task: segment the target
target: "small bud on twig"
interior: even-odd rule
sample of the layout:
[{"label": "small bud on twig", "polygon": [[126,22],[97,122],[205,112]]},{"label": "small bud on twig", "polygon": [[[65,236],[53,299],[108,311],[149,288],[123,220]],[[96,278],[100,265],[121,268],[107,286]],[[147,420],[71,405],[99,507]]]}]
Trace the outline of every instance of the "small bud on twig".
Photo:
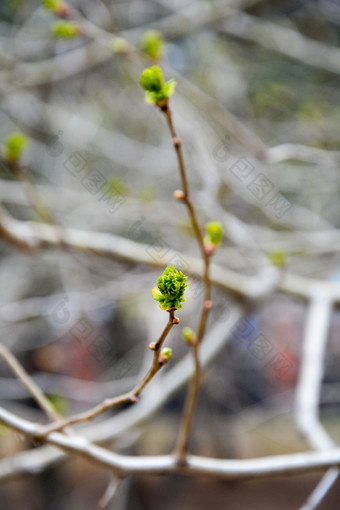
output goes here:
[{"label": "small bud on twig", "polygon": [[56,21],[51,27],[51,32],[53,36],[67,39],[71,39],[77,37],[81,32],[81,30],[79,26],[75,23],[71,21]]},{"label": "small bud on twig", "polygon": [[204,245],[204,249],[206,253],[210,256],[214,254],[216,250],[216,245],[211,243],[205,243]]},{"label": "small bud on twig", "polygon": [[149,349],[153,351],[156,350],[156,344],[154,342],[150,342],[152,343],[149,343]]},{"label": "small bud on twig", "polygon": [[221,223],[217,222],[211,222],[206,225],[206,235],[204,239],[204,246],[205,252],[209,255],[213,255],[216,250],[220,245],[222,241],[223,235],[224,234],[223,229]]},{"label": "small bud on twig", "polygon": [[140,78],[140,84],[146,92],[145,98],[146,102],[150,104],[154,104],[164,111],[166,111],[169,98],[174,92],[175,88],[175,83],[172,79],[167,82],[164,82],[162,71],[159,66],[154,66],[148,68],[144,70]]},{"label": "small bud on twig", "polygon": [[167,363],[172,356],[172,349],[168,347],[164,347],[161,352],[159,356],[159,364],[163,365]]},{"label": "small bud on twig", "polygon": [[185,193],[181,190],[175,190],[173,194],[174,198],[178,200],[184,200],[185,198]]},{"label": "small bud on twig", "polygon": [[180,320],[178,317],[174,317],[172,323],[175,324],[179,324]]},{"label": "small bud on twig", "polygon": [[142,46],[143,51],[150,57],[154,59],[160,59],[164,55],[165,47],[165,41],[162,35],[159,31],[155,30],[149,30],[143,35]]},{"label": "small bud on twig", "polygon": [[195,345],[197,342],[197,337],[194,331],[189,327],[185,327],[182,331],[182,334],[186,342],[191,345]]},{"label": "small bud on twig", "polygon": [[111,47],[114,53],[119,54],[121,54],[128,53],[129,49],[129,46],[126,40],[120,37],[115,37],[112,41]]}]

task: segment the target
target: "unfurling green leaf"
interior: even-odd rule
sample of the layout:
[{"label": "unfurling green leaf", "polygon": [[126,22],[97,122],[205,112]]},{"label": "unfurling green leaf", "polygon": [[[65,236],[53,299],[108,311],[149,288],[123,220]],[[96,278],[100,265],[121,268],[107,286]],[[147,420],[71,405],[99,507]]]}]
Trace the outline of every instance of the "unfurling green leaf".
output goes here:
[{"label": "unfurling green leaf", "polygon": [[144,70],[140,78],[140,83],[143,89],[146,90],[145,100],[150,104],[154,104],[160,106],[166,104],[170,96],[174,93],[175,87],[175,83],[172,79],[165,83],[163,76],[162,71],[159,66],[153,66]]},{"label": "unfurling green leaf", "polygon": [[182,302],[184,302],[184,292],[187,286],[186,282],[187,278],[182,272],[175,270],[174,266],[167,267],[162,275],[158,279],[157,285],[152,292],[153,297],[158,303],[162,310],[178,309],[182,309]]}]

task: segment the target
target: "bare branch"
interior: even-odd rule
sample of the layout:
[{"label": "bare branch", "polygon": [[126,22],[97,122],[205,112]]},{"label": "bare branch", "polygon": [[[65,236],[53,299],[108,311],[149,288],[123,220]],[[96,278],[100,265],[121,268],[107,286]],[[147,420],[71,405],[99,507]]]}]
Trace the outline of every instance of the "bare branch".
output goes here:
[{"label": "bare branch", "polygon": [[[141,401],[138,406],[133,406],[123,411],[118,415],[97,424],[92,424],[82,429],[82,433],[88,440],[96,442],[106,442],[123,434],[134,428],[139,424],[144,422],[165,404],[178,390],[184,386],[193,374],[192,354],[190,353],[161,377],[160,386],[155,385],[147,388],[144,392]],[[42,447],[33,451],[21,452],[8,459],[0,460],[0,480],[26,473],[35,473],[40,472],[48,466],[61,460],[65,457],[64,453],[48,447]],[[230,316],[228,321],[219,323],[211,328],[201,346],[201,363],[204,368],[211,363],[222,350],[230,338],[230,333],[235,325],[242,317],[241,307],[233,306],[230,310]],[[162,391],[158,391],[161,386]]]},{"label": "bare branch", "polygon": [[[165,474],[177,472],[181,472],[186,474],[212,476],[228,479],[240,479],[259,478],[267,476],[285,475],[308,472],[340,465],[340,448],[336,448],[330,451],[310,452],[265,457],[256,459],[226,460],[188,455],[186,465],[182,466],[173,455],[129,457],[112,452],[90,443],[85,438],[78,436],[67,436],[58,432],[53,432],[45,438],[46,443],[61,449],[68,453],[74,454],[99,466],[113,471],[122,475],[129,474]],[[41,433],[41,426],[18,417],[0,407],[0,422],[34,440]]]},{"label": "bare branch", "polygon": [[340,74],[340,50],[304,36],[297,31],[249,15],[243,12],[237,11],[235,15],[229,17],[220,23],[221,31],[256,43],[266,48],[271,51],[275,51],[310,66],[319,68],[335,74]]},{"label": "bare branch", "polygon": [[130,402],[134,403],[138,402],[138,396],[144,388],[158,372],[163,365],[159,362],[159,353],[165,339],[175,323],[174,310],[169,311],[169,319],[163,331],[155,345],[153,359],[151,367],[146,375],[141,382],[136,385],[134,389],[127,393],[113,398],[106,399],[101,403],[89,410],[84,412],[67,418],[61,419],[42,428],[40,439],[54,431],[58,431],[63,429],[68,426],[77,424],[91,420],[108,410],[124,403]]},{"label": "bare branch", "polygon": [[34,381],[24,369],[18,361],[6,347],[0,344],[0,356],[18,378],[24,386],[41,408],[52,421],[60,419],[60,416],[51,403],[45,396],[41,390]]},{"label": "bare branch", "polygon": [[[324,295],[319,294],[312,299],[309,308],[303,345],[302,362],[299,379],[296,391],[296,410],[295,415],[298,428],[313,449],[324,451],[333,449],[335,445],[320,422],[318,415],[318,411],[323,373],[324,357],[332,309],[332,305]],[[339,472],[338,468],[330,468],[314,490],[301,510],[313,510],[322,500],[337,479]]]}]

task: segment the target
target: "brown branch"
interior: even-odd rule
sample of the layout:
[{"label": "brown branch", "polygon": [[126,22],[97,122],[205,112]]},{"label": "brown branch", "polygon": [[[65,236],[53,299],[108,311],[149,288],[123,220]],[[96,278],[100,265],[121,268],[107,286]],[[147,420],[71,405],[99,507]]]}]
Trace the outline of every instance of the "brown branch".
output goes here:
[{"label": "brown branch", "polygon": [[200,376],[199,345],[197,342],[193,347],[194,360],[195,368],[193,376],[190,382],[190,386],[184,413],[183,412],[182,425],[177,446],[177,452],[178,459],[181,464],[185,462],[186,455],[188,448],[189,439],[192,420],[193,415],[197,399],[199,387],[200,380]]},{"label": "brown branch", "polygon": [[25,370],[19,362],[8,349],[4,346],[0,344],[0,356],[3,360],[17,377],[33,398],[45,413],[51,420],[55,421],[60,419],[60,414],[56,411],[51,403],[34,381]]},{"label": "brown branch", "polygon": [[187,207],[193,228],[202,256],[204,267],[203,279],[205,288],[203,305],[197,335],[197,342],[194,347],[195,371],[190,383],[189,391],[186,403],[177,447],[178,457],[181,463],[184,462],[187,452],[192,420],[197,398],[200,376],[199,345],[204,335],[208,317],[211,306],[211,283],[209,271],[210,269],[210,259],[208,254],[205,249],[203,235],[190,197],[190,193],[181,145],[181,141],[176,132],[173,122],[171,110],[167,102],[161,109],[165,115],[167,120],[177,158],[179,170],[182,182],[183,192],[181,199]]},{"label": "brown branch", "polygon": [[144,388],[158,372],[162,366],[162,364],[159,360],[159,353],[162,346],[173,325],[178,323],[175,317],[175,310],[169,310],[169,319],[161,335],[153,347],[154,355],[151,367],[143,380],[134,387],[131,391],[116,397],[106,399],[101,403],[95,406],[89,410],[57,421],[44,427],[39,435],[40,439],[46,437],[49,433],[61,430],[68,426],[91,420],[108,410],[119,405],[130,402],[130,403],[134,403],[138,402],[138,397]]}]

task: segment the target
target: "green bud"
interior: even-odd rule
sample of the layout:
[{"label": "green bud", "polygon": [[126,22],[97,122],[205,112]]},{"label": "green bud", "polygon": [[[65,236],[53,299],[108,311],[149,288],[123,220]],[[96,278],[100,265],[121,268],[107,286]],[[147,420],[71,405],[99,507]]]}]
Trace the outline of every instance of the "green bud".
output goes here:
[{"label": "green bud", "polygon": [[5,141],[5,156],[8,161],[14,162],[19,160],[27,144],[27,137],[22,133],[18,132],[14,132],[7,137]]},{"label": "green bud", "polygon": [[147,103],[151,104],[155,104],[159,106],[167,102],[170,96],[174,93],[175,87],[175,82],[171,80],[165,83],[163,76],[162,71],[159,66],[153,66],[144,70],[140,78],[140,83],[143,89],[147,90],[146,91],[145,99]]},{"label": "green bud", "polygon": [[206,234],[204,240],[204,244],[205,252],[209,255],[213,255],[221,243],[223,236],[223,229],[221,223],[217,222],[211,222],[206,225]]},{"label": "green bud", "polygon": [[50,10],[54,12],[57,15],[64,18],[67,18],[71,16],[73,11],[71,7],[66,3],[61,0],[42,0],[42,3],[45,8]]},{"label": "green bud", "polygon": [[206,236],[207,242],[208,242],[217,246],[219,246],[222,240],[224,232],[222,226],[220,222],[209,222],[206,226]]},{"label": "green bud", "polygon": [[190,344],[194,344],[196,342],[197,338],[195,333],[190,327],[186,327],[182,330],[182,334],[186,342]]},{"label": "green bud", "polygon": [[158,279],[157,285],[152,292],[153,297],[158,303],[162,310],[181,309],[182,305],[181,303],[185,301],[184,296],[184,292],[187,286],[186,282],[187,278],[182,272],[175,270],[174,265],[165,269],[162,275]]},{"label": "green bud", "polygon": [[165,48],[165,41],[162,35],[159,31],[155,30],[150,30],[145,32],[143,36],[142,43],[142,48],[145,53],[150,57],[154,59],[159,59],[163,56]]},{"label": "green bud", "polygon": [[160,355],[159,356],[159,363],[164,364],[171,359],[172,355],[172,349],[168,347],[164,347],[161,351]]},{"label": "green bud", "polygon": [[273,264],[274,265],[278,267],[285,267],[287,263],[287,253],[282,250],[277,250],[270,253],[269,252],[269,257],[271,261]]},{"label": "green bud", "polygon": [[164,81],[162,72],[159,66],[155,66],[145,69],[142,73],[140,79],[140,83],[143,88],[147,91],[158,93],[162,92],[164,85]]},{"label": "green bud", "polygon": [[64,7],[64,2],[61,0],[42,0],[42,3],[45,8],[53,11],[57,11],[62,8]]},{"label": "green bud", "polygon": [[61,38],[70,39],[74,38],[78,36],[80,32],[79,27],[76,23],[69,21],[63,21],[59,20],[61,21],[56,21],[51,27],[51,32],[53,36]]}]

